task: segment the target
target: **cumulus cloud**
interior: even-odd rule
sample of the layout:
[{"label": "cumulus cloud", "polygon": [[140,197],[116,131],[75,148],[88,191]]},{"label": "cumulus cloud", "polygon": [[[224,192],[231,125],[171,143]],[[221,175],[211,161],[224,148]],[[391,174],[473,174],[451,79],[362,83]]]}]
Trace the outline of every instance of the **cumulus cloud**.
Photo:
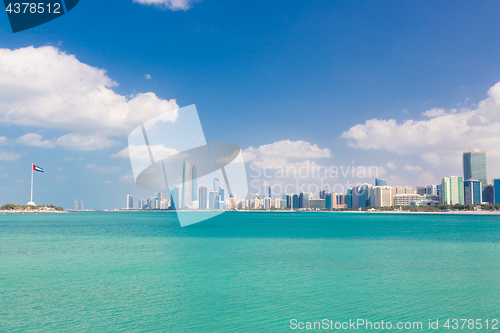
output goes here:
[{"label": "cumulus cloud", "polygon": [[0,136],[0,145],[2,145],[6,143],[7,142],[7,138],[4,136]]},{"label": "cumulus cloud", "polygon": [[145,74],[144,78],[145,76],[145,79],[150,80],[151,79],[151,75],[149,74]]},{"label": "cumulus cloud", "polygon": [[[146,157],[149,159],[149,153],[148,149],[146,145],[130,145],[117,153],[110,156],[116,158],[127,158],[140,159]],[[160,144],[161,145],[151,145],[150,148],[153,156],[161,156],[160,160],[161,159],[180,153],[175,149],[166,147]]]},{"label": "cumulus cloud", "polygon": [[0,160],[7,161],[11,161],[18,160],[21,156],[22,155],[12,152],[4,151],[0,151]]},{"label": "cumulus cloud", "polygon": [[121,170],[121,168],[116,166],[108,167],[104,166],[98,167],[96,163],[91,163],[86,165],[85,164],[85,168],[92,172],[103,173],[112,173]]},{"label": "cumulus cloud", "polygon": [[281,161],[293,159],[323,158],[327,158],[331,157],[330,149],[326,148],[322,149],[317,146],[317,144],[312,144],[305,141],[297,141],[283,140],[280,141],[258,147],[259,148],[249,147],[243,151],[245,162],[263,162],[264,160],[273,161],[280,163]]},{"label": "cumulus cloud", "polygon": [[16,143],[23,145],[39,147],[46,148],[53,148],[56,146],[55,145],[52,141],[48,140],[43,140],[43,136],[39,134],[35,133],[28,133],[16,139]]},{"label": "cumulus cloud", "polygon": [[135,182],[134,177],[132,174],[128,174],[126,175],[125,175],[119,178],[119,181],[124,182],[134,183]]},{"label": "cumulus cloud", "polygon": [[42,147],[47,147],[53,144],[62,146],[70,149],[91,150],[106,148],[116,145],[118,143],[105,137],[126,135],[135,127],[147,120],[164,113],[177,110],[178,106],[175,100],[163,100],[151,92],[142,93],[125,96],[116,93],[111,89],[119,85],[108,76],[105,70],[82,63],[73,55],[65,53],[52,46],[37,47],[30,47],[15,49],[0,49],[0,122],[7,124],[64,130],[72,133],[53,141],[37,141],[33,135],[23,138],[24,142]]},{"label": "cumulus cloud", "polygon": [[405,165],[403,168],[404,170],[409,171],[421,171],[423,170],[422,167],[418,166],[410,165]]},{"label": "cumulus cloud", "polygon": [[385,150],[403,155],[408,155],[412,154],[419,155],[426,161],[434,165],[456,163],[460,163],[461,151],[468,148],[487,148],[489,156],[500,161],[500,81],[488,90],[488,97],[472,108],[452,109],[448,110],[434,108],[423,113],[424,117],[429,119],[417,120],[408,120],[400,123],[394,119],[371,119],[362,124],[355,125],[342,134],[342,138],[347,139],[349,146],[362,149]]},{"label": "cumulus cloud", "polygon": [[200,1],[198,0],[134,0],[135,3],[139,3],[139,4],[155,6],[163,9],[167,9],[175,11],[179,10],[183,10],[185,11],[191,8],[191,7],[194,3]]}]

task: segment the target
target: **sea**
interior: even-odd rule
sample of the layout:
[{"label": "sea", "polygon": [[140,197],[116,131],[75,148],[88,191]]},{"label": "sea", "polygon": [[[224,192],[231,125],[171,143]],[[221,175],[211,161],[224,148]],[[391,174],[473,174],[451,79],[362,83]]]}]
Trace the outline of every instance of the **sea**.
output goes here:
[{"label": "sea", "polygon": [[[362,325],[353,330],[352,322],[359,320],[372,323],[391,322],[393,332],[398,322],[406,332],[437,331],[471,332],[476,331],[498,331],[500,315],[500,215],[295,212],[228,212],[200,223],[181,228],[174,212],[158,211],[132,212],[84,212],[0,215],[0,332],[278,332],[311,331],[317,322],[316,331],[386,331]],[[466,325],[459,321],[455,330],[453,320],[467,319]],[[411,326],[405,323],[422,323],[422,328]],[[341,328],[343,323],[351,324],[350,329]],[[438,329],[429,327],[437,321]]]}]

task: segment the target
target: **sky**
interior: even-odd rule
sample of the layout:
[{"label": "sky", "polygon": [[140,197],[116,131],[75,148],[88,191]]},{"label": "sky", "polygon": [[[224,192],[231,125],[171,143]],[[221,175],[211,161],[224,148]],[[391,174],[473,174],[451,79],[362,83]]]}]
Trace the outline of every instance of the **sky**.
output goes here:
[{"label": "sky", "polygon": [[[82,0],[71,12],[43,25],[13,35],[6,14],[0,15],[0,203],[26,204],[30,195],[31,163],[41,166],[45,172],[35,174],[34,201],[38,204],[53,204],[71,209],[74,197],[82,200],[87,208],[123,208],[126,204],[126,195],[131,194],[136,199],[150,197],[155,191],[139,188],[134,182],[130,161],[124,152],[130,132],[144,122],[160,114],[195,103],[207,142],[234,142],[244,150],[251,195],[265,190],[263,170],[268,182],[283,187],[287,184],[315,184],[311,191],[340,184],[337,190],[358,183],[372,183],[376,175],[391,185],[439,184],[443,176],[462,175],[462,150],[470,148],[487,148],[488,178],[500,178],[500,4],[496,1],[316,1],[130,0],[102,1]],[[278,173],[286,167],[327,170],[329,176],[311,173],[298,178]]]}]

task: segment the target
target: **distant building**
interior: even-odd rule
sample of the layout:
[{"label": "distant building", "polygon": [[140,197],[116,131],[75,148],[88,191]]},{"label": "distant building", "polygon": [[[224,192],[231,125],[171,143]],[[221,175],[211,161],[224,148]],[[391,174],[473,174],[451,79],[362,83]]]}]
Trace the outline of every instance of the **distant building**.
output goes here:
[{"label": "distant building", "polygon": [[368,207],[370,204],[370,198],[371,190],[372,186],[369,184],[364,184],[357,186],[353,187],[352,192],[352,207],[355,208],[364,207]]},{"label": "distant building", "polygon": [[486,157],[487,149],[470,149],[463,151],[463,166],[464,178],[462,178],[466,180],[471,179],[476,179],[481,182],[482,186],[483,197],[487,197],[484,192],[488,184],[487,178]]},{"label": "distant building", "polygon": [[394,206],[398,207],[399,206],[411,206],[411,205],[416,203],[417,202],[421,202],[423,198],[424,197],[418,194],[397,194],[395,195],[394,196]]},{"label": "distant building", "polygon": [[173,186],[171,189],[171,203],[170,208],[173,209],[181,209],[180,202],[181,204],[181,188],[178,186]]},{"label": "distant building", "polygon": [[207,187],[205,186],[201,186],[199,189],[199,209],[207,209],[208,203],[208,199],[207,194],[208,196]]},{"label": "distant building", "polygon": [[428,195],[438,195],[436,185],[425,185],[421,186],[417,186],[417,194],[423,195],[427,194]]},{"label": "distant building", "polygon": [[372,192],[370,198],[370,206],[379,208],[384,207],[390,207],[394,205],[393,198],[395,191],[394,187],[388,186],[374,186],[371,190]]},{"label": "distant building", "polygon": [[469,179],[465,181],[464,182],[464,201],[466,205],[474,205],[481,204],[482,202],[482,188],[481,183],[479,180],[473,179]]},{"label": "distant building", "polygon": [[351,188],[352,189],[347,189],[347,206],[348,208],[352,208],[353,207],[352,196],[353,189]]},{"label": "distant building", "polygon": [[217,209],[219,205],[218,202],[218,198],[219,196],[217,191],[210,191],[208,197],[208,208],[212,210]]},{"label": "distant building", "polygon": [[214,180],[213,191],[214,191],[218,194],[217,195],[219,194],[220,186],[220,182],[219,178],[215,177],[214,176]]},{"label": "distant building", "polygon": [[493,182],[493,203],[495,204],[499,204],[500,206],[500,179],[494,179]]},{"label": "distant building", "polygon": [[451,176],[443,178],[441,186],[441,203],[450,205],[459,204],[464,204],[464,191],[463,178],[458,176]]},{"label": "distant building", "polygon": [[300,193],[299,198],[299,208],[303,208],[307,209],[310,208],[310,204],[309,201],[313,198],[312,193]]},{"label": "distant building", "polygon": [[492,184],[490,185],[488,185],[484,191],[483,202],[486,203],[493,204],[495,201],[494,185]]},{"label": "distant building", "polygon": [[273,201],[275,198],[275,188],[274,186],[270,186],[268,190],[269,190],[269,199],[270,197]]},{"label": "distant building", "polygon": [[327,194],[328,194],[328,191],[326,190],[321,190],[319,193],[319,198],[321,199],[325,199]]},{"label": "distant building", "polygon": [[396,186],[395,189],[395,194],[414,194],[415,192],[413,187],[411,186]]},{"label": "distant building", "polygon": [[271,198],[269,197],[265,197],[264,200],[264,209],[271,209]]},{"label": "distant building", "polygon": [[325,209],[325,199],[310,199],[309,202],[309,208],[314,209]]},{"label": "distant building", "polygon": [[131,195],[127,195],[127,203],[126,208],[129,209],[133,209],[133,197]]},{"label": "distant building", "polygon": [[293,195],[293,201],[292,199],[293,205],[292,209],[296,209],[300,208],[300,196],[296,194]]},{"label": "distant building", "polygon": [[386,186],[387,184],[388,183],[384,180],[379,179],[375,179],[375,186]]}]

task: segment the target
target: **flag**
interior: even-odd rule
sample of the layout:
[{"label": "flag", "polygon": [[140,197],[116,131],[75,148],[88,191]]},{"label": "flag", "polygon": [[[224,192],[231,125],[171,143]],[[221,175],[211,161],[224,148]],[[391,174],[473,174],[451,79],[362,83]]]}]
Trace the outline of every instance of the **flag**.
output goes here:
[{"label": "flag", "polygon": [[42,170],[44,169],[40,167],[33,164],[32,165],[32,170],[40,172],[45,172]]}]

